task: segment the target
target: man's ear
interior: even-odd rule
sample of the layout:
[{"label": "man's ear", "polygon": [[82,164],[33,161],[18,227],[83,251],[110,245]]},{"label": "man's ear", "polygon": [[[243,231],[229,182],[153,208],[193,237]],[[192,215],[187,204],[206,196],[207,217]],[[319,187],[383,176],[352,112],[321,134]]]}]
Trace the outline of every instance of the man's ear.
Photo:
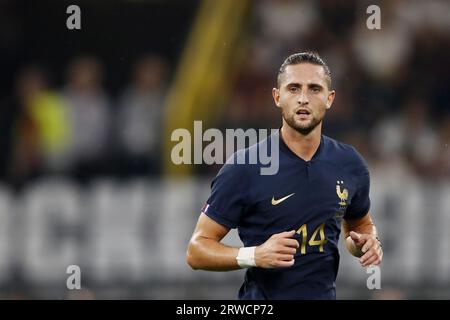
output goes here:
[{"label": "man's ear", "polygon": [[277,88],[273,88],[272,91],[272,95],[275,103],[277,107],[280,107],[280,98],[279,89]]},{"label": "man's ear", "polygon": [[326,109],[330,109],[334,100],[336,94],[335,90],[331,90],[328,95],[326,106]]}]

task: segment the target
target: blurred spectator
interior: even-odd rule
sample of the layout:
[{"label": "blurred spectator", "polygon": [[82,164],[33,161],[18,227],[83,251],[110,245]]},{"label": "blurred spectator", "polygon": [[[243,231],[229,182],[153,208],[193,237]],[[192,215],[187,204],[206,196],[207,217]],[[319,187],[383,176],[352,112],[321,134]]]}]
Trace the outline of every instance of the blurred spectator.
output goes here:
[{"label": "blurred spectator", "polygon": [[133,71],[131,84],[126,88],[120,99],[116,120],[117,133],[119,141],[121,168],[121,173],[142,174],[155,174],[159,172],[161,157],[161,142],[159,138],[162,136],[161,130],[162,112],[163,101],[167,85],[167,66],[164,60],[160,57],[148,55],[142,58],[136,62]]},{"label": "blurred spectator", "polygon": [[[408,55],[411,51],[411,43],[412,31],[408,26],[401,22],[392,8],[391,2],[386,1],[382,13],[381,30],[371,30],[367,28],[365,20],[368,16],[361,16],[361,19],[354,31],[353,38],[353,45],[355,52],[355,56],[361,66],[373,77],[381,81],[396,76],[401,68],[407,61]],[[382,32],[382,30],[389,30],[389,32]]]},{"label": "blurred spectator", "polygon": [[424,26],[442,30],[450,30],[450,3],[445,0],[422,1],[418,0],[409,0],[406,5],[405,1],[393,1],[391,3],[394,8],[396,16],[409,28],[416,32],[424,28]]},{"label": "blurred spectator", "polygon": [[281,125],[281,121],[280,114],[276,107],[273,103],[271,90],[276,84],[276,69],[271,71],[271,66],[267,63],[261,67],[255,58],[258,54],[258,48],[252,46],[249,53],[240,66],[239,73],[233,85],[233,92],[230,97],[229,106],[226,108],[224,117],[220,117],[220,127],[225,128],[255,128],[264,127],[269,128],[273,126],[277,127]]},{"label": "blurred spectator", "polygon": [[443,30],[437,30],[425,26],[417,31],[414,37],[414,44],[408,67],[404,81],[407,84],[406,89],[411,92],[419,92],[423,95],[426,95],[431,106],[434,112],[434,116],[439,116],[443,113],[450,113],[449,103],[450,99],[450,92],[447,87],[450,82],[450,61],[449,57],[450,47],[450,33]]},{"label": "blurred spectator", "polygon": [[106,173],[109,169],[109,162],[105,161],[109,150],[108,140],[111,128],[110,99],[103,90],[101,85],[103,73],[100,63],[96,58],[90,57],[78,57],[69,63],[66,86],[63,91],[65,102],[68,106],[70,111],[71,126],[73,139],[71,145],[71,158],[75,165],[75,175],[79,178],[83,179],[97,174]]},{"label": "blurred spectator", "polygon": [[255,17],[256,22],[254,40],[254,46],[259,50],[255,50],[253,58],[258,65],[266,65],[270,63],[269,67],[280,67],[276,65],[279,55],[287,55],[287,51],[294,50],[301,44],[303,39],[310,31],[318,17],[318,15],[315,1],[278,0],[272,1],[265,0],[256,2]]},{"label": "blurred spectator", "polygon": [[404,106],[401,114],[396,114],[390,115],[380,122],[375,128],[372,134],[372,142],[377,154],[384,160],[388,161],[393,158],[402,157],[410,161],[411,165],[417,169],[417,173],[422,174],[430,173],[428,169],[432,167],[435,160],[438,155],[438,148],[439,142],[438,137],[433,127],[428,114],[429,106],[424,99],[411,97]]},{"label": "blurred spectator", "polygon": [[29,67],[20,72],[17,81],[17,94],[18,98],[16,106],[19,117],[16,122],[11,124],[14,128],[17,141],[14,152],[13,171],[14,178],[19,181],[42,173],[49,173],[60,172],[67,168],[67,146],[70,139],[68,111],[61,98],[54,92],[49,89],[46,77],[41,69],[37,67]]}]

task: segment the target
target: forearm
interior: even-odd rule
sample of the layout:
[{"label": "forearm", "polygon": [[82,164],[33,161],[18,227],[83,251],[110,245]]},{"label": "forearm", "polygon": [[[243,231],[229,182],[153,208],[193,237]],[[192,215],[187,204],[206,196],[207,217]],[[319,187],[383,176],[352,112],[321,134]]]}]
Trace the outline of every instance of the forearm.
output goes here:
[{"label": "forearm", "polygon": [[344,224],[344,234],[345,238],[349,238],[350,231],[352,231],[363,234],[370,234],[375,236],[376,238],[377,234],[377,231],[376,226],[372,223],[374,222],[367,222],[366,224],[351,226],[348,224]]},{"label": "forearm", "polygon": [[199,269],[211,271],[228,271],[241,269],[236,260],[238,254],[239,248],[227,246],[215,240],[199,236],[200,237],[193,238],[189,244],[187,255],[187,260],[190,266],[194,269]]}]

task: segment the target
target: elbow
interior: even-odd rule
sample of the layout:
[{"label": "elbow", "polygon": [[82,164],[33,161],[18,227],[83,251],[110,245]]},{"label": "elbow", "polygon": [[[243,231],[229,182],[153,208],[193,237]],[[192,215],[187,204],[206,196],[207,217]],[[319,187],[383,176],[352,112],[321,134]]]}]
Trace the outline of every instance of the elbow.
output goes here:
[{"label": "elbow", "polygon": [[186,262],[193,270],[197,270],[200,269],[198,262],[198,260],[195,255],[194,253],[195,249],[193,244],[190,241],[186,254]]},{"label": "elbow", "polygon": [[191,268],[191,269],[196,270],[200,269],[199,268],[196,262],[196,260],[193,256],[188,253],[186,255],[186,262]]}]

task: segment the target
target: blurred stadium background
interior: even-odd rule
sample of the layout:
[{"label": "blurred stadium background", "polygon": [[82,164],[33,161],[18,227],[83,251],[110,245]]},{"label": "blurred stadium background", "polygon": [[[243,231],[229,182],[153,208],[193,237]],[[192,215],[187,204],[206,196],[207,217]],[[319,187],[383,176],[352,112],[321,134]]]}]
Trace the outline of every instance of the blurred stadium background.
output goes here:
[{"label": "blurred stadium background", "polygon": [[[381,290],[367,290],[365,270],[342,248],[336,295],[341,299],[450,299],[450,2],[445,0],[419,1],[359,1],[355,0],[199,1],[30,1],[2,0],[0,10],[0,298],[7,299],[133,299],[234,299],[243,277],[243,272],[217,273],[191,270],[185,262],[185,250],[200,210],[208,196],[210,183],[220,166],[197,165],[176,167],[170,161],[170,134],[174,128],[192,128],[193,120],[203,120],[203,128],[278,128],[281,119],[270,98],[276,71],[287,54],[307,49],[318,51],[330,65],[337,97],[324,125],[325,134],[356,146],[369,162],[372,179],[372,212],[384,243]],[[71,264],[80,265],[82,290],[69,291],[66,287],[66,267]],[[82,30],[69,31],[66,26],[68,4],[80,5]],[[368,30],[366,7],[371,4],[380,5],[382,30]],[[235,231],[226,238],[228,244],[240,244]]]}]

